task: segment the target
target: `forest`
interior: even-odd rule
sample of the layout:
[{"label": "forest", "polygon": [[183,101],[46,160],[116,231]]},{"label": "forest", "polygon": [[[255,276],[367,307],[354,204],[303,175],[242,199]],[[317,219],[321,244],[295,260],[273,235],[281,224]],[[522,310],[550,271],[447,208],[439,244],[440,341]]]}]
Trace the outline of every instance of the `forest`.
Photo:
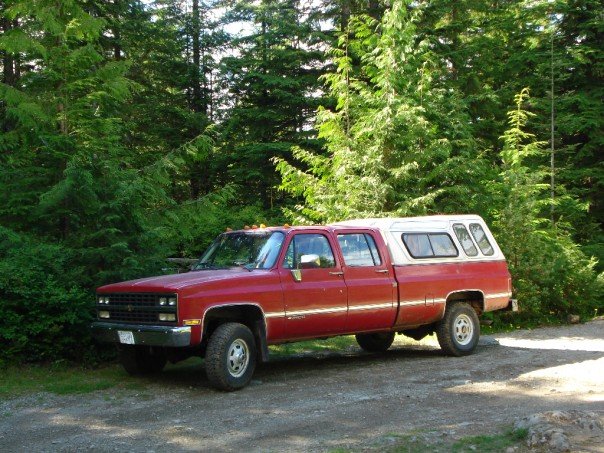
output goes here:
[{"label": "forest", "polygon": [[92,343],[88,329],[93,313],[95,288],[106,283],[167,272],[166,257],[197,257],[222,230],[256,224],[317,224],[359,217],[473,213],[484,216],[506,255],[522,311],[513,318],[497,317],[496,325],[564,322],[570,313],[589,319],[604,310],[604,102],[604,8],[600,0],[1,0],[0,11],[0,364],[63,359],[94,362],[101,351]]}]

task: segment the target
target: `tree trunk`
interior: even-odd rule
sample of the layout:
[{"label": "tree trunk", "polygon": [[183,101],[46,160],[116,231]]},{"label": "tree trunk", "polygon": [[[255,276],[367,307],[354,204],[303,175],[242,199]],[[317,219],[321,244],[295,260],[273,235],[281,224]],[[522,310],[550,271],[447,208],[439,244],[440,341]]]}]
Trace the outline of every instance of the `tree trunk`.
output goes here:
[{"label": "tree trunk", "polygon": [[202,104],[202,97],[200,81],[200,57],[201,53],[200,44],[200,21],[199,0],[193,0],[192,9],[192,35],[193,67],[191,83],[192,85],[192,103],[191,107],[193,111],[198,112],[203,111]]},{"label": "tree trunk", "polygon": [[340,29],[342,33],[346,32],[350,18],[351,12],[351,6],[350,4],[351,0],[341,0],[340,23]]},{"label": "tree trunk", "polygon": [[[3,74],[3,83],[13,86],[15,82],[14,65],[14,60],[12,55],[5,51],[2,52]],[[1,27],[4,34],[13,28],[13,23],[6,18],[2,18],[1,23]]]}]

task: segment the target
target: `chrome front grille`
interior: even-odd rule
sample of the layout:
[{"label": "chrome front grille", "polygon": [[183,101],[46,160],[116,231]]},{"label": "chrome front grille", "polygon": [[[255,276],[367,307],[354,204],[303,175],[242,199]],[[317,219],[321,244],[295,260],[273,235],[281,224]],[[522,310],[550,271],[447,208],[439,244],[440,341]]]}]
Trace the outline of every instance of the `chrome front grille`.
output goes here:
[{"label": "chrome front grille", "polygon": [[[175,325],[178,319],[177,312],[178,303],[176,294],[152,293],[106,293],[104,294],[97,294],[97,318],[105,322],[122,322],[136,324],[171,325]],[[173,313],[176,317],[176,321],[159,321],[159,313]],[[172,306],[166,305],[160,305],[160,298],[176,298],[176,305]],[[108,298],[110,303],[99,303],[99,298]],[[99,312],[109,312],[109,318],[100,316]]]}]

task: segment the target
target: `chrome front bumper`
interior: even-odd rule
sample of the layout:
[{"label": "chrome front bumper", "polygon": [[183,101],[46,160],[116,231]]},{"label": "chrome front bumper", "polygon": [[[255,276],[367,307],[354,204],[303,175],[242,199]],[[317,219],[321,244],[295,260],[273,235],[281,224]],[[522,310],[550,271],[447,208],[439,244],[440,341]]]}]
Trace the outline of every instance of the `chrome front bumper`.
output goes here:
[{"label": "chrome front bumper", "polygon": [[131,332],[133,336],[135,345],[159,346],[172,347],[184,347],[190,345],[191,335],[191,327],[177,327],[155,326],[119,323],[99,322],[93,322],[91,325],[92,334],[95,339],[101,342],[114,343],[120,343],[120,336],[117,331],[126,332]]}]

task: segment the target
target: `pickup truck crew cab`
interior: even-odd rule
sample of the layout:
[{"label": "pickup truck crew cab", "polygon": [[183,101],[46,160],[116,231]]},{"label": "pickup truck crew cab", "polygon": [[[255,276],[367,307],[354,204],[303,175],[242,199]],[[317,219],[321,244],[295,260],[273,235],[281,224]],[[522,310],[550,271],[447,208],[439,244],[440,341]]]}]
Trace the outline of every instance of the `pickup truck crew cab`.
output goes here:
[{"label": "pickup truck crew cab", "polygon": [[97,340],[117,343],[121,362],[129,373],[136,374],[161,371],[168,360],[174,362],[196,355],[205,357],[206,372],[212,385],[222,390],[234,390],[243,387],[250,381],[257,361],[268,361],[268,345],[307,339],[354,334],[360,347],[367,351],[386,351],[398,332],[418,340],[435,331],[442,350],[448,355],[461,356],[472,353],[477,345],[480,329],[478,316],[485,312],[502,309],[517,309],[516,301],[511,299],[511,280],[503,254],[483,220],[474,215],[352,220],[327,226],[270,227],[230,231],[219,235],[190,272],[142,279],[98,287],[96,308],[98,320],[91,325]]}]

